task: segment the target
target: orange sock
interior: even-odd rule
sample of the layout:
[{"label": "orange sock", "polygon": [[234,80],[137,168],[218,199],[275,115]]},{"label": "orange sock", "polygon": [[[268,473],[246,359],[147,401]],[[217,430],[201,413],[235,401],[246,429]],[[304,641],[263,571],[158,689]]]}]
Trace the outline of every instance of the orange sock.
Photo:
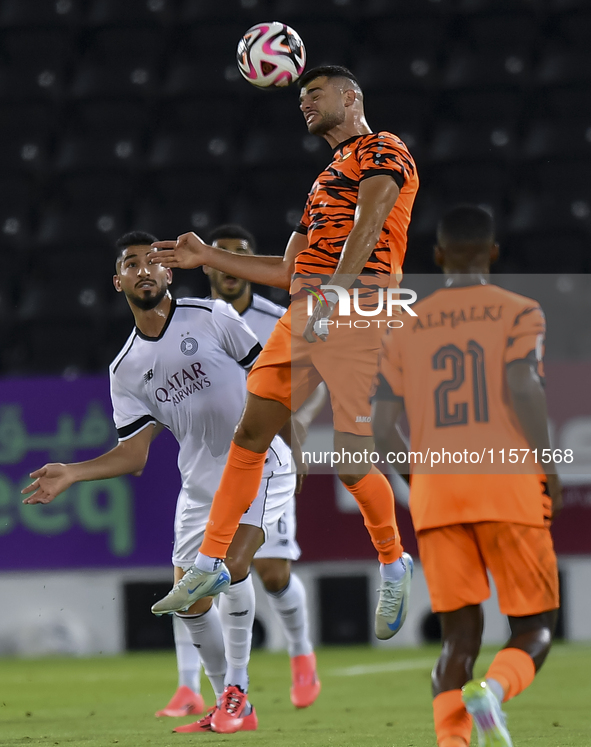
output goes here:
[{"label": "orange sock", "polygon": [[352,486],[344,485],[354,497],[359,506],[367,529],[378,554],[381,563],[391,563],[397,560],[402,554],[402,547],[395,516],[394,496],[390,485],[386,477],[373,466],[371,471],[357,483]]},{"label": "orange sock", "polygon": [[451,736],[444,739],[438,743],[438,747],[469,747],[468,743],[461,737]]},{"label": "orange sock", "polygon": [[535,666],[532,657],[521,649],[513,648],[506,648],[497,653],[486,675],[486,679],[493,679],[501,685],[505,693],[504,701],[511,699],[528,687],[533,682],[535,675]]},{"label": "orange sock", "polygon": [[266,454],[253,452],[232,442],[227,461],[218,489],[215,493],[203,542],[200,549],[200,553],[215,558],[225,558],[239,523],[241,517],[255,499],[260,487]]},{"label": "orange sock", "polygon": [[467,747],[470,742],[472,727],[472,718],[467,712],[463,703],[460,689],[442,692],[434,698],[433,703],[434,723],[438,747]]}]

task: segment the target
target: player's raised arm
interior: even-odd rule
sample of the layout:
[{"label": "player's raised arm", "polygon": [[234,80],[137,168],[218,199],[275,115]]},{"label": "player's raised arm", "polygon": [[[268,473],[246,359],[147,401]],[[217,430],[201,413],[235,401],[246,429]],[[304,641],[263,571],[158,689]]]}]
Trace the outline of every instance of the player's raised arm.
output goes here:
[{"label": "player's raised arm", "polygon": [[386,220],[395,204],[400,192],[398,185],[389,174],[380,174],[366,178],[360,182],[354,225],[345,243],[341,256],[334,274],[330,282],[348,288],[358,274],[362,271],[375,248]]},{"label": "player's raised arm", "polygon": [[[354,224],[344,245],[342,253],[334,273],[329,283],[348,289],[362,271],[375,248],[384,224],[400,193],[398,185],[389,174],[379,174],[360,181]],[[304,339],[312,343],[317,339],[326,340],[326,334],[320,334],[316,325],[321,319],[330,317],[335,306],[335,302],[329,301],[328,305],[317,304],[303,333]]]},{"label": "player's raised arm", "polygon": [[106,479],[126,474],[140,474],[145,466],[154,432],[153,422],[149,427],[144,428],[127,440],[120,441],[114,449],[94,459],[82,462],[69,464],[55,463],[47,464],[29,475],[34,480],[20,492],[29,496],[22,501],[26,504],[49,503],[76,482]]},{"label": "player's raised arm", "polygon": [[210,246],[194,233],[183,234],[175,241],[163,241],[153,243],[154,251],[147,257],[151,262],[155,262],[171,268],[191,269],[206,265],[222,272],[252,282],[288,290],[290,285],[294,268],[295,256],[307,246],[307,240],[304,235],[294,232],[289,240],[284,257],[232,253],[217,247]]}]

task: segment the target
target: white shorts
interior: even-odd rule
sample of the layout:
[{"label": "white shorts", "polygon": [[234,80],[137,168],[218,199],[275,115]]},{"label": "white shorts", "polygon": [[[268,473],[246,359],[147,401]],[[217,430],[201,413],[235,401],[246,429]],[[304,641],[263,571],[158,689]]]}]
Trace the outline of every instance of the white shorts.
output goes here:
[{"label": "white shorts", "polygon": [[[292,491],[291,497],[285,506],[283,512],[276,522],[266,527],[265,542],[255,554],[254,559],[271,558],[277,558],[295,561],[299,559],[301,550],[296,540],[296,525],[295,496]],[[246,514],[241,523],[245,523]]]},{"label": "white shorts", "polygon": [[[259,527],[264,531],[265,541],[254,557],[277,557],[296,560],[301,551],[295,540],[295,517],[294,496],[296,476],[288,464],[282,470],[273,472],[271,476],[263,478],[258,494],[249,508],[241,518],[240,523]],[[181,490],[177,503],[175,519],[174,544],[172,558],[173,565],[186,570],[194,563],[203,539],[209,515],[210,506],[196,505],[189,497],[186,491]],[[270,554],[265,551],[269,542],[273,550]]]}]

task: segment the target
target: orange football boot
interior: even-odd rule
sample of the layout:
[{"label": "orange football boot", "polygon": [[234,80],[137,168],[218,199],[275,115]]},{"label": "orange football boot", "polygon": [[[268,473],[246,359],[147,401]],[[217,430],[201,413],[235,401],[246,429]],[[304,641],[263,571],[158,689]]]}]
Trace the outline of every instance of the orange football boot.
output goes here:
[{"label": "orange football boot", "polygon": [[321,688],[321,684],[316,671],[316,658],[314,653],[307,655],[302,655],[291,658],[292,684],[290,695],[292,704],[298,708],[306,708],[313,704],[320,692]]},{"label": "orange football boot", "polygon": [[[217,708],[213,707],[208,711],[207,715],[198,721],[187,725],[177,727],[172,731],[179,733],[212,732],[212,718]],[[257,730],[258,726],[258,720],[254,706],[251,712],[248,716],[243,717],[240,731],[244,731]]]},{"label": "orange football boot", "polygon": [[212,718],[212,730],[219,733],[233,733],[242,730],[244,719],[243,713],[248,702],[247,694],[242,691],[238,686],[228,686],[225,687],[217,708]]},{"label": "orange football boot", "polygon": [[200,714],[206,709],[202,695],[194,692],[188,686],[180,686],[168,704],[164,709],[160,710],[155,713],[155,717],[181,717]]}]

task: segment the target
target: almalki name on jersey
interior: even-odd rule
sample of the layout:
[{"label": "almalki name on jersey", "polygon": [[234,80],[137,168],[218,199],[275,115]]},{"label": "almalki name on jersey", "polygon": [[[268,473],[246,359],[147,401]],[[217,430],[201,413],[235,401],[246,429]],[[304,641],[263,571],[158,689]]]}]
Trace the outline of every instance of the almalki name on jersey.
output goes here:
[{"label": "almalki name on jersey", "polygon": [[155,396],[159,403],[171,402],[175,406],[194,393],[210,387],[211,383],[200,362],[196,361],[191,364],[188,368],[183,368],[179,371],[174,373],[167,380],[167,387],[158,387],[155,391]]},{"label": "almalki name on jersey", "polygon": [[438,327],[449,326],[454,329],[462,322],[501,321],[503,307],[500,303],[499,305],[485,305],[480,307],[472,306],[468,309],[452,309],[450,312],[440,311],[439,319],[434,319],[431,313],[427,314],[426,317],[418,318],[413,322],[413,331]]}]

